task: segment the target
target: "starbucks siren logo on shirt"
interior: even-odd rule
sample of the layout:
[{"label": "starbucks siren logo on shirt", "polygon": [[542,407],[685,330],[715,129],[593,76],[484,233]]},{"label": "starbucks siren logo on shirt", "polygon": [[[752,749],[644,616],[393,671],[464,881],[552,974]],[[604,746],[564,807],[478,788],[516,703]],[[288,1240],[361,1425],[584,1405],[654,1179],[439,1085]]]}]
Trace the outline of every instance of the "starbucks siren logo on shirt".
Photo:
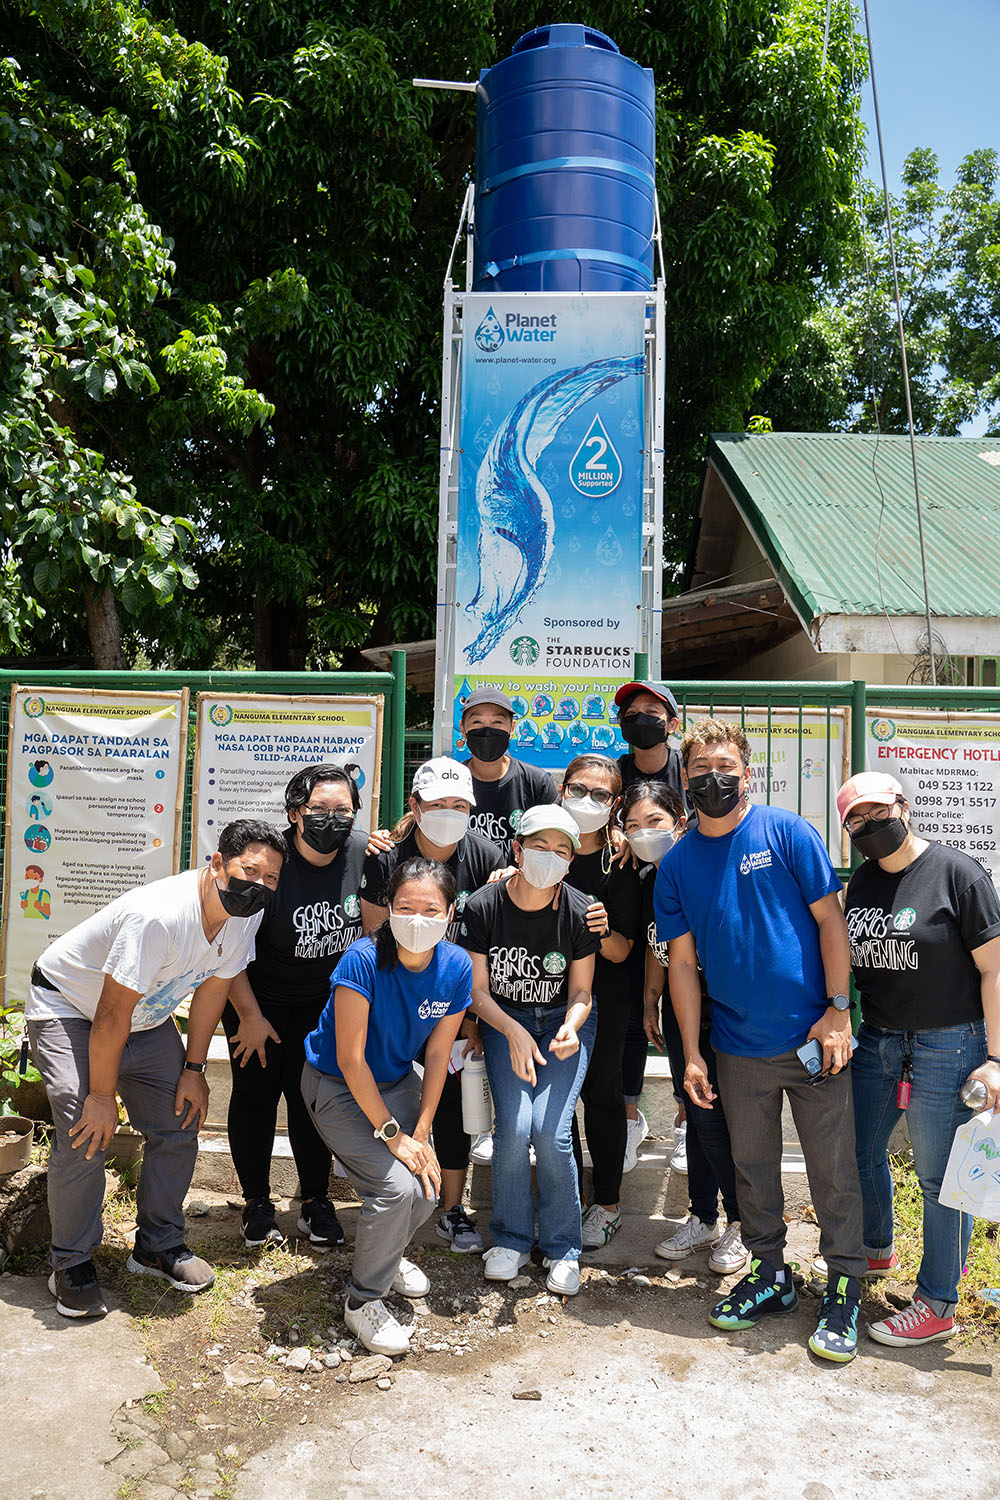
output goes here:
[{"label": "starbucks siren logo on shirt", "polygon": [[897,931],[907,931],[915,923],[917,916],[915,911],[911,906],[900,910],[896,915],[893,921],[893,928]]},{"label": "starbucks siren logo on shirt", "polygon": [[552,975],[560,974],[566,969],[566,958],[561,952],[553,951],[546,954],[543,961],[543,966],[546,973]]},{"label": "starbucks siren logo on shirt", "polygon": [[347,917],[353,920],[360,916],[360,900],[356,894],[348,894],[343,901],[343,910]]}]

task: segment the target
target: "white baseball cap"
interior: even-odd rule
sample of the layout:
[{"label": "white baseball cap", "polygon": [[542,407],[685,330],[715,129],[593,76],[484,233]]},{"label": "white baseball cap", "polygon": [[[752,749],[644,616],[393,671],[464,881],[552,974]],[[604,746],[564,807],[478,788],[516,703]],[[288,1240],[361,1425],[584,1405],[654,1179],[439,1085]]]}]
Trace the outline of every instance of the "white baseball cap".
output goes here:
[{"label": "white baseball cap", "polygon": [[571,841],[574,850],[580,850],[580,829],[575,820],[559,804],[535,805],[523,813],[517,828],[517,838],[520,840],[529,835],[550,831],[557,831],[566,835]]},{"label": "white baseball cap", "polygon": [[420,766],[414,774],[411,791],[423,801],[431,801],[446,797],[456,797],[475,806],[472,776],[466,765],[446,756],[432,758]]}]

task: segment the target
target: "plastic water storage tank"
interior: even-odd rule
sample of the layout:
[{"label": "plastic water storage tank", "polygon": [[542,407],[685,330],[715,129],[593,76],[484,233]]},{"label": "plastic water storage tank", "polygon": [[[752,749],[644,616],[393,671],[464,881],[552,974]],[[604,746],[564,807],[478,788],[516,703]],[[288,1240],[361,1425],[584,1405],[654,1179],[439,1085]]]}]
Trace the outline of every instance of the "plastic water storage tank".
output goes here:
[{"label": "plastic water storage tank", "polygon": [[655,175],[654,85],[652,71],[623,56],[614,42],[601,32],[579,25],[560,24],[533,29],[517,41],[510,56],[480,74],[477,118],[474,289],[478,291],[598,291],[647,290],[652,285]]}]

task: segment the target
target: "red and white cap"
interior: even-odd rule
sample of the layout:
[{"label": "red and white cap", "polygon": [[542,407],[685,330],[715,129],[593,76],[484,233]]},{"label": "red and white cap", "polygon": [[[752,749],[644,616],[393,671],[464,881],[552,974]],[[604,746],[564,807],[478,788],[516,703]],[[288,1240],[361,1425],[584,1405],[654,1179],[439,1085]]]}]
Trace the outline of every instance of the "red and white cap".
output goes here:
[{"label": "red and white cap", "polygon": [[849,779],[840,789],[837,795],[838,812],[842,824],[854,807],[863,802],[870,802],[891,806],[904,796],[902,785],[891,775],[878,772],[862,772]]}]

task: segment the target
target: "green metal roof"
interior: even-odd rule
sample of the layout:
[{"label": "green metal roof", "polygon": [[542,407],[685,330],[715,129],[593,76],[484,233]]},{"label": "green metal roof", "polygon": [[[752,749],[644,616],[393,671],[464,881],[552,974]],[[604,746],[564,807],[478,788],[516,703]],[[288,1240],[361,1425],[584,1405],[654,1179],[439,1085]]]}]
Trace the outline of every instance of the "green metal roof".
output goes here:
[{"label": "green metal roof", "polygon": [[[907,437],[857,434],[712,434],[708,457],[720,472],[803,623],[824,615],[919,615],[924,608],[910,443]],[[1000,438],[919,437],[916,442],[931,611],[934,616],[975,617],[1000,616]]]}]

